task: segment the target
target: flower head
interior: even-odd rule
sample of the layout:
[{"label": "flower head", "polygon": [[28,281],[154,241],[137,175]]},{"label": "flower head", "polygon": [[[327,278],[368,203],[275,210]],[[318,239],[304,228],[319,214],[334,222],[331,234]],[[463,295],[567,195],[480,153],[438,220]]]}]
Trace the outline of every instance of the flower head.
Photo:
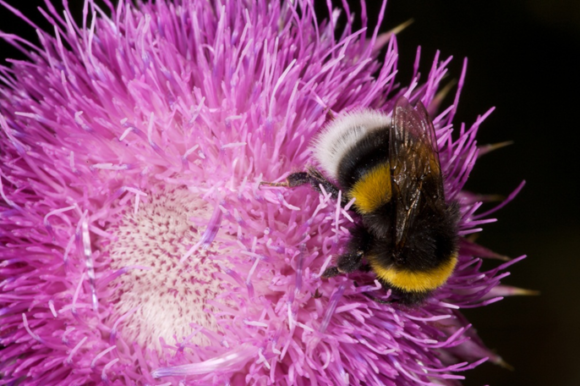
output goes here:
[{"label": "flower head", "polygon": [[[48,3],[47,18],[56,25],[53,35],[41,31],[39,48],[8,34],[1,35],[26,53],[30,60],[0,67],[0,226],[0,383],[29,385],[140,384],[374,384],[397,385],[420,384],[451,385],[463,376],[456,373],[474,367],[488,358],[500,362],[477,338],[457,309],[491,304],[511,290],[498,284],[510,262],[483,273],[480,258],[497,256],[463,239],[455,274],[419,309],[378,303],[364,295],[388,296],[370,273],[324,279],[320,275],[343,250],[354,218],[335,201],[306,187],[292,190],[260,188],[260,182],[280,179],[292,171],[303,170],[311,158],[309,144],[331,115],[368,107],[389,112],[399,95],[427,106],[436,128],[447,195],[461,203],[460,237],[478,231],[489,214],[475,214],[482,203],[462,189],[478,155],[475,133],[490,111],[452,137],[452,123],[464,78],[462,73],[454,104],[439,113],[438,91],[450,59],[436,57],[427,76],[421,79],[416,65],[412,83],[404,88],[396,85],[397,48],[395,35],[353,29],[354,16],[346,9],[346,27],[337,31],[338,10],[331,12],[331,19],[318,24],[311,0],[284,2],[225,0],[217,2],[185,0],[134,5],[125,0],[105,12],[88,0],[81,26],[75,25],[67,8],[62,16]],[[367,26],[363,3],[362,24]]]}]

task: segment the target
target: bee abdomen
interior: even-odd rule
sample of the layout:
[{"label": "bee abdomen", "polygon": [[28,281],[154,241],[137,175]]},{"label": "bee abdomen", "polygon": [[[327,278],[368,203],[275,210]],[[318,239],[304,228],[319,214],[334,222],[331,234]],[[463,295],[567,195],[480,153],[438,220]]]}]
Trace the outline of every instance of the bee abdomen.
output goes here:
[{"label": "bee abdomen", "polygon": [[408,292],[426,292],[431,291],[440,287],[444,284],[451,275],[457,263],[457,255],[455,254],[435,267],[424,271],[399,269],[394,267],[386,267],[382,265],[377,261],[369,257],[369,262],[373,270],[377,275],[377,277],[395,288]]}]

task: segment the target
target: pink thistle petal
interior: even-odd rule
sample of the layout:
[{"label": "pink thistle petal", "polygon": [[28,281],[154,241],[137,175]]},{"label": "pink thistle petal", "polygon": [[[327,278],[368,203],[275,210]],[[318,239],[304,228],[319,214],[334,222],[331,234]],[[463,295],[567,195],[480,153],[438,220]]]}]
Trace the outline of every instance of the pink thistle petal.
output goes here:
[{"label": "pink thistle petal", "polygon": [[244,364],[253,359],[258,351],[256,347],[249,345],[243,345],[233,350],[216,357],[205,361],[201,363],[189,364],[165,369],[161,368],[152,372],[152,375],[156,378],[171,376],[182,376],[203,374],[235,371],[240,369]]}]

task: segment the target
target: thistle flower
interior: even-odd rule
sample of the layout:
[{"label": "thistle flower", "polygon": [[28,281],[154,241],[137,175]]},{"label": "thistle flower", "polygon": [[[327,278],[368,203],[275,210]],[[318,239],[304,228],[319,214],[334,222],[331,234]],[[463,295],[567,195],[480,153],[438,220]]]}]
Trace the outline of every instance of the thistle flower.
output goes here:
[{"label": "thistle flower", "polygon": [[[379,304],[365,295],[388,296],[370,273],[356,273],[360,286],[354,286],[353,275],[321,280],[321,274],[343,250],[353,218],[337,202],[306,187],[292,190],[260,189],[259,182],[281,179],[291,171],[303,170],[312,157],[308,146],[331,114],[367,108],[389,111],[397,97],[404,95],[412,102],[422,101],[434,118],[448,196],[461,202],[460,237],[479,231],[490,213],[476,213],[482,203],[462,189],[478,155],[475,134],[490,110],[468,127],[461,125],[453,139],[453,121],[465,72],[464,68],[453,105],[439,111],[438,91],[450,60],[435,57],[427,77],[419,76],[419,51],[411,84],[403,88],[396,85],[397,46],[394,34],[378,35],[386,0],[377,25],[368,33],[365,7],[362,1],[362,30],[353,30],[354,16],[346,7],[346,27],[337,31],[338,10],[330,10],[331,18],[318,24],[312,0],[289,2],[225,0],[215,2],[187,0],[133,4],[124,0],[104,11],[86,0],[81,26],[74,23],[67,7],[62,15],[47,1],[46,18],[56,26],[52,34],[39,30],[40,47],[12,35],[1,35],[29,57],[0,68],[0,196],[0,384],[45,385],[111,384],[116,385],[270,384],[355,385],[453,385],[464,376],[457,373],[477,366],[488,358],[500,364],[501,359],[484,347],[458,309],[488,305],[515,291],[498,285],[511,261],[483,273],[480,259],[497,255],[463,240],[455,273],[421,308],[409,309],[392,304]],[[22,19],[27,18],[0,0]]]}]

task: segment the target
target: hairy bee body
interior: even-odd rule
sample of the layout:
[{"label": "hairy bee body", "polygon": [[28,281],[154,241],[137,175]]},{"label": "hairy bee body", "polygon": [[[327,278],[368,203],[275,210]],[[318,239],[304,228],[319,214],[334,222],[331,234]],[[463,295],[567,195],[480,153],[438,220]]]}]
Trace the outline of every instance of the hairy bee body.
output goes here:
[{"label": "hairy bee body", "polygon": [[[318,190],[321,184],[336,197],[339,189],[343,191],[343,204],[354,198],[353,208],[360,216],[360,221],[352,231],[352,238],[347,247],[347,252],[338,258],[337,265],[324,272],[327,277],[360,269],[364,259],[384,286],[392,289],[397,301],[410,305],[419,304],[434,290],[443,285],[452,273],[457,261],[457,225],[459,217],[458,205],[445,199],[442,176],[434,129],[422,104],[412,107],[405,98],[400,98],[390,116],[374,111],[359,111],[336,119],[328,125],[314,146],[314,153],[323,173],[314,169],[288,176],[288,186],[295,186],[308,182]],[[339,188],[329,182],[323,174],[338,182]]]}]

